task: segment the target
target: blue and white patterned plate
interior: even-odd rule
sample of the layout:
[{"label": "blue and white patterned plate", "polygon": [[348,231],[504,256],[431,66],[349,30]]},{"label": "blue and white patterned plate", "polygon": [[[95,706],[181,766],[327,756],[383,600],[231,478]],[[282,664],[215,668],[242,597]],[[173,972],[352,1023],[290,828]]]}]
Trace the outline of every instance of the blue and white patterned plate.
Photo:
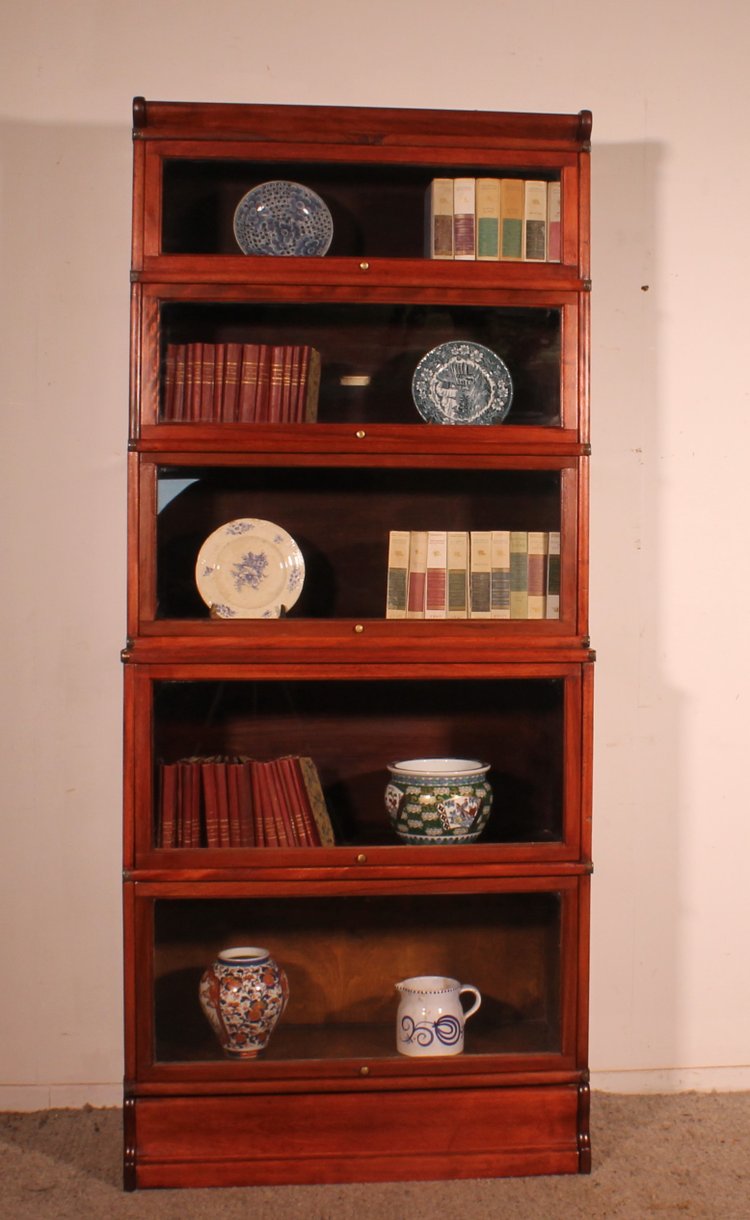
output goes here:
[{"label": "blue and white patterned plate", "polygon": [[201,596],[218,618],[277,618],[297,602],[303,586],[305,573],[304,560],[298,545],[284,529],[269,521],[253,518],[240,518],[222,525],[205,540],[198,554],[195,573],[196,585]]},{"label": "blue and white patterned plate", "polygon": [[234,216],[234,234],[239,245],[245,255],[302,256],[321,256],[326,254],[333,237],[333,223],[330,211],[320,196],[305,186],[294,182],[279,180],[262,183],[250,190],[238,203]]},{"label": "blue and white patterned plate", "polygon": [[491,424],[501,422],[510,411],[513,389],[509,370],[501,358],[485,346],[467,341],[449,341],[436,347],[424,355],[417,366],[412,379],[412,395],[418,411],[427,422],[455,425]]}]

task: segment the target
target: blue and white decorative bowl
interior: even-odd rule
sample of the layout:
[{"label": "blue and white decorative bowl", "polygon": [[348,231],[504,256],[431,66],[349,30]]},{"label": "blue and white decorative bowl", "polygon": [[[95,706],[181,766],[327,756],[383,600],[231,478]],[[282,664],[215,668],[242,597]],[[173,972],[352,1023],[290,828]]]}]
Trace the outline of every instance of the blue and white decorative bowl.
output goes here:
[{"label": "blue and white decorative bowl", "polygon": [[411,844],[463,844],[475,842],[484,830],[490,815],[493,796],[491,786],[486,777],[491,765],[475,759],[455,758],[414,758],[393,763],[388,766],[390,776],[385,793],[385,804],[395,833],[403,842]]},{"label": "blue and white decorative bowl", "polygon": [[250,190],[238,203],[234,216],[234,234],[239,245],[245,255],[295,256],[324,256],[329,249],[333,236],[333,220],[327,205],[315,192],[301,184],[283,180],[264,182]]}]

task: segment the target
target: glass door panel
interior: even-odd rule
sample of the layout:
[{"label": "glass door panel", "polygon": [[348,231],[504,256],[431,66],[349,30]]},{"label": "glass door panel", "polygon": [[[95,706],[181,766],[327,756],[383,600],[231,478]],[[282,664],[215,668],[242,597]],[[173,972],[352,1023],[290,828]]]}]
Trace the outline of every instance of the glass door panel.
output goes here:
[{"label": "glass door panel", "polygon": [[448,169],[435,165],[399,165],[333,164],[276,161],[264,163],[228,159],[166,158],[163,164],[162,252],[166,254],[238,254],[240,250],[234,235],[233,222],[236,208],[248,191],[273,181],[292,181],[315,193],[322,200],[332,219],[333,238],[327,253],[332,257],[420,258],[425,252],[425,196],[433,179],[495,179],[499,177],[560,183],[560,166],[538,166],[525,170],[516,166],[457,164]]},{"label": "glass door panel", "polygon": [[[160,310],[161,358],[158,418],[163,422],[282,423],[289,422],[418,424],[424,422],[468,422],[559,427],[561,422],[562,309],[425,303],[393,304],[318,301],[307,303],[163,303]],[[468,350],[467,373],[474,398],[456,382],[458,365],[432,357],[447,375],[427,401],[422,390],[419,409],[411,392],[415,370],[425,356],[448,342],[478,345],[489,352],[477,374],[475,348]],[[488,387],[484,371],[502,390],[487,417],[480,413]],[[297,413],[289,404],[290,397],[306,401]]]},{"label": "glass door panel", "polygon": [[[487,776],[493,795],[490,817],[477,842],[484,844],[558,843],[563,839],[566,798],[563,758],[565,736],[565,680],[561,678],[509,679],[443,679],[428,680],[309,681],[159,681],[153,684],[153,847],[238,847],[299,845],[252,829],[252,815],[263,824],[279,820],[287,803],[285,782],[273,780],[270,793],[250,766],[245,777],[237,769],[241,762],[293,757],[312,759],[336,845],[398,845],[401,841],[386,807],[387,764],[410,758],[467,758],[490,764]],[[226,825],[220,836],[210,839],[211,802],[218,802],[217,785],[223,785]],[[574,725],[568,725],[567,735],[574,742]],[[242,832],[248,815],[251,829]]]},{"label": "glass door panel", "polygon": [[[196,562],[207,537],[233,522],[254,519],[278,525],[302,552],[305,580],[289,613],[296,618],[384,618],[386,614],[390,540],[394,531],[409,534],[411,567],[420,563],[422,542],[413,534],[445,533],[446,559],[437,561],[447,568],[447,534],[464,535],[464,559],[456,568],[467,572],[468,590],[463,618],[486,612],[486,617],[556,619],[563,609],[549,582],[555,571],[548,556],[561,545],[561,473],[559,469],[508,470],[382,467],[234,466],[162,468],[159,475],[156,574],[158,619],[209,618],[209,606],[197,589]],[[536,545],[528,534],[537,535],[541,556],[536,592],[539,602],[507,600],[492,613],[491,575],[494,562],[510,576],[510,546],[526,547],[524,559],[528,595],[529,548]],[[506,558],[471,558],[471,534],[484,534],[486,548],[501,530],[505,535]],[[472,576],[485,572],[489,601],[470,601]],[[229,574],[229,610],[242,608],[243,588],[234,589]],[[244,572],[238,569],[236,578],[241,584]]]},{"label": "glass door panel", "polygon": [[397,981],[420,975],[444,976],[476,986],[482,995],[481,1008],[465,1024],[465,1056],[550,1054],[561,1051],[561,900],[558,892],[483,893],[341,897],[159,900],[154,903],[153,964],[153,1058],[156,1064],[224,1060],[224,1055],[198,1004],[200,976],[222,948],[242,946],[266,947],[289,978],[289,1003],[257,1066],[295,1060],[399,1057],[396,1046]]}]

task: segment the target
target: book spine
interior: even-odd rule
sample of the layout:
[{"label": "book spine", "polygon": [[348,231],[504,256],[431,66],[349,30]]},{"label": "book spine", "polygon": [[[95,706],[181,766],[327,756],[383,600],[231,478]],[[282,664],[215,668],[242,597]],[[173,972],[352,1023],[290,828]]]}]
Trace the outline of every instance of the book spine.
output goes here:
[{"label": "book spine", "polygon": [[546,532],[540,531],[528,531],[528,586],[527,615],[529,619],[541,619],[545,617],[546,581],[548,538]]},{"label": "book spine", "polygon": [[281,846],[299,846],[301,842],[295,821],[289,795],[285,781],[284,770],[280,759],[274,759],[267,764],[272,786],[274,792],[280,829],[279,837]]},{"label": "book spine", "polygon": [[257,423],[262,422],[268,422],[270,415],[270,404],[273,354],[274,350],[273,345],[258,345],[258,357],[255,405],[253,421]]},{"label": "book spine", "polygon": [[239,775],[240,766],[235,762],[227,762],[223,768],[225,776],[225,783],[227,794],[229,834],[229,847],[242,847],[242,832],[240,812],[240,798]]},{"label": "book spine", "polygon": [[459,260],[474,260],[476,256],[475,178],[459,178],[454,180],[453,224],[454,242],[454,259]]},{"label": "book spine", "polygon": [[252,804],[255,844],[261,847],[269,845],[266,835],[265,822],[263,811],[263,805],[264,795],[262,789],[260,768],[257,760],[251,760],[249,766],[252,796]]},{"label": "book spine", "polygon": [[255,422],[259,367],[260,347],[256,344],[243,344],[241,348],[241,357],[239,371],[238,420],[244,423]]},{"label": "book spine", "polygon": [[297,375],[298,355],[298,345],[287,344],[284,348],[284,352],[282,368],[282,381],[279,419],[283,424],[291,421],[293,408],[292,403],[292,396],[294,392],[294,379]]},{"label": "book spine", "polygon": [[188,780],[188,772],[183,761],[179,761],[176,765],[177,773],[177,801],[175,831],[175,846],[182,848],[190,845],[190,788]]},{"label": "book spine", "polygon": [[443,531],[428,531],[425,592],[425,619],[446,618],[447,558],[447,533]]},{"label": "book spine", "polygon": [[182,358],[184,370],[182,381],[182,395],[180,415],[180,421],[189,421],[192,374],[192,345],[187,343],[182,345]]},{"label": "book spine", "polygon": [[267,806],[276,832],[277,846],[286,847],[292,845],[289,839],[290,823],[288,819],[288,813],[284,807],[283,795],[278,786],[278,779],[274,760],[267,760],[263,764],[268,802]]},{"label": "book spine", "polygon": [[253,812],[251,766],[250,760],[243,760],[239,765],[239,800],[240,822],[240,846],[249,847],[255,845],[255,834]]},{"label": "book spine", "polygon": [[240,419],[239,408],[239,394],[241,373],[242,347],[239,343],[228,343],[226,346],[223,377],[222,381],[221,410],[220,417],[222,422],[229,423],[235,422]]},{"label": "book spine", "polygon": [[500,204],[500,180],[495,178],[481,178],[476,180],[476,256],[478,260],[497,260],[499,256]]},{"label": "book spine", "polygon": [[201,421],[210,422],[213,418],[213,409],[215,370],[215,345],[204,343],[203,349],[200,378],[200,393],[197,418]]},{"label": "book spine", "polygon": [[411,531],[409,546],[409,566],[407,582],[407,619],[423,619],[425,611],[425,594],[427,550],[427,531]]},{"label": "book spine", "polygon": [[216,788],[216,795],[218,807],[219,846],[223,848],[233,846],[232,828],[230,821],[229,786],[228,768],[226,762],[217,761],[212,764],[214,769]]},{"label": "book spine", "polygon": [[511,619],[526,619],[528,615],[528,537],[526,531],[511,531],[510,538],[510,615]]},{"label": "book spine", "polygon": [[468,537],[466,531],[449,531],[447,535],[447,601],[446,618],[468,618],[468,580],[469,560]]},{"label": "book spine", "polygon": [[226,356],[227,345],[222,343],[214,345],[214,365],[213,396],[211,406],[211,422],[221,422],[223,417],[223,402]]},{"label": "book spine", "polygon": [[302,419],[306,422],[316,422],[318,414],[318,405],[321,377],[321,355],[315,348],[306,348],[308,366],[305,376]]},{"label": "book spine", "polygon": [[189,848],[197,848],[201,846],[201,793],[198,768],[193,761],[185,761],[181,766],[183,781],[183,791],[184,797],[182,846]]},{"label": "book spine", "polygon": [[493,530],[491,537],[491,618],[506,619],[510,618],[510,532],[506,530]]},{"label": "book spine", "polygon": [[278,761],[280,766],[292,814],[299,845],[306,847],[320,846],[320,837],[311,810],[299,770],[297,756],[286,756]]},{"label": "book spine", "polygon": [[410,531],[391,530],[389,534],[386,605],[385,618],[402,619],[406,617],[407,609],[407,583],[409,567]]},{"label": "book spine", "polygon": [[178,344],[167,344],[164,360],[164,368],[161,391],[159,418],[163,421],[171,421],[175,419],[176,375]]},{"label": "book spine", "polygon": [[548,183],[547,210],[547,261],[560,263],[561,259],[561,185],[559,181]]},{"label": "book spine", "polygon": [[253,845],[254,836],[252,822],[251,794],[248,775],[243,758],[235,758],[232,763],[232,785],[231,789],[233,805],[233,825],[234,845],[238,847],[247,847]]},{"label": "book spine", "polygon": [[500,259],[517,260],[522,259],[523,243],[524,195],[524,182],[519,179],[500,179]]},{"label": "book spine", "polygon": [[280,826],[271,787],[267,762],[255,760],[255,768],[260,801],[259,808],[263,831],[265,846],[270,847],[276,847],[280,846],[279,832]]},{"label": "book spine", "polygon": [[304,421],[306,416],[306,391],[310,357],[311,350],[309,346],[301,345],[295,348],[296,353],[293,370],[293,381],[290,406],[290,422],[298,423]]},{"label": "book spine", "polygon": [[427,190],[425,200],[425,257],[435,259],[453,259],[453,180],[449,178],[439,178],[433,180]]},{"label": "book spine", "polygon": [[472,531],[470,535],[470,618],[491,618],[491,531]]},{"label": "book spine", "polygon": [[297,417],[298,411],[300,351],[300,345],[290,344],[287,349],[284,365],[284,373],[282,391],[282,399],[281,422],[286,423],[294,422]]},{"label": "book spine", "polygon": [[547,198],[547,182],[527,179],[525,186],[523,249],[523,258],[527,261],[538,261],[542,262],[546,260]]},{"label": "book spine", "polygon": [[272,345],[270,352],[270,361],[268,391],[265,399],[260,399],[259,409],[256,414],[258,422],[265,422],[278,423],[282,421],[285,369],[287,354],[287,349],[285,345]]},{"label": "book spine", "polygon": [[284,804],[288,815],[288,834],[291,846],[310,846],[304,819],[300,810],[298,796],[290,772],[291,759],[287,757],[274,759],[273,765],[277,778],[278,785],[283,795]]},{"label": "book spine", "polygon": [[561,546],[559,530],[549,532],[548,547],[546,606],[546,618],[551,619],[559,619],[560,613]]},{"label": "book spine", "polygon": [[203,344],[195,342],[187,345],[186,388],[184,419],[189,422],[195,422],[199,417],[202,368],[202,354]]},{"label": "book spine", "polygon": [[316,765],[311,757],[301,756],[299,760],[299,768],[312,813],[319,835],[321,845],[333,845],[336,841],[322,786]]},{"label": "book spine", "polygon": [[281,344],[274,344],[270,349],[270,362],[268,362],[268,387],[265,395],[259,394],[255,415],[256,423],[279,423],[282,416],[282,401],[284,390],[284,372],[285,346]]},{"label": "book spine", "polygon": [[312,809],[303,778],[299,756],[292,755],[285,760],[288,765],[288,777],[295,794],[295,804],[299,814],[303,837],[302,842],[307,846],[321,846],[322,843],[318,827],[313,815]]},{"label": "book spine", "polygon": [[183,769],[180,763],[175,763],[174,767],[175,779],[175,813],[172,846],[177,847],[183,846],[184,806],[185,798],[183,778]]},{"label": "book spine", "polygon": [[217,848],[223,845],[221,839],[219,805],[215,767],[212,762],[205,761],[200,764],[203,796],[203,820],[207,846],[211,848]]},{"label": "book spine", "polygon": [[176,766],[172,764],[162,764],[160,768],[160,811],[159,822],[156,832],[155,841],[161,848],[171,848],[175,846],[176,809],[177,799]]},{"label": "book spine", "polygon": [[187,348],[185,344],[175,345],[175,379],[172,412],[170,418],[175,421],[181,421],[185,419],[185,388],[186,382]]}]

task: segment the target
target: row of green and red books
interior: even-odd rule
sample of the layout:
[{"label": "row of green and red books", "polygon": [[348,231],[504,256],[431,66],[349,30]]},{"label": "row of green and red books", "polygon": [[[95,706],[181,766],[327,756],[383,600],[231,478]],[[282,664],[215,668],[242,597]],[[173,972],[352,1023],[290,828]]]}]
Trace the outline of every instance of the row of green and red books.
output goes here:
[{"label": "row of green and red books", "polygon": [[389,540],[386,607],[386,618],[397,619],[483,618],[488,619],[560,619],[560,531],[501,530],[486,531],[390,531]]},{"label": "row of green and red books", "polygon": [[426,256],[435,259],[480,260],[519,260],[541,262],[561,262],[560,182],[514,178],[435,178],[427,189],[425,214]]},{"label": "row of green and red books", "polygon": [[266,423],[293,423],[310,422],[316,420],[320,378],[320,354],[310,345],[233,343],[170,343],[166,348],[161,418],[163,422]]},{"label": "row of green and red books", "polygon": [[157,836],[157,845],[163,848],[287,847],[311,847],[334,844],[334,835],[317,769],[311,757],[285,756],[269,760],[199,757],[161,764]]}]

